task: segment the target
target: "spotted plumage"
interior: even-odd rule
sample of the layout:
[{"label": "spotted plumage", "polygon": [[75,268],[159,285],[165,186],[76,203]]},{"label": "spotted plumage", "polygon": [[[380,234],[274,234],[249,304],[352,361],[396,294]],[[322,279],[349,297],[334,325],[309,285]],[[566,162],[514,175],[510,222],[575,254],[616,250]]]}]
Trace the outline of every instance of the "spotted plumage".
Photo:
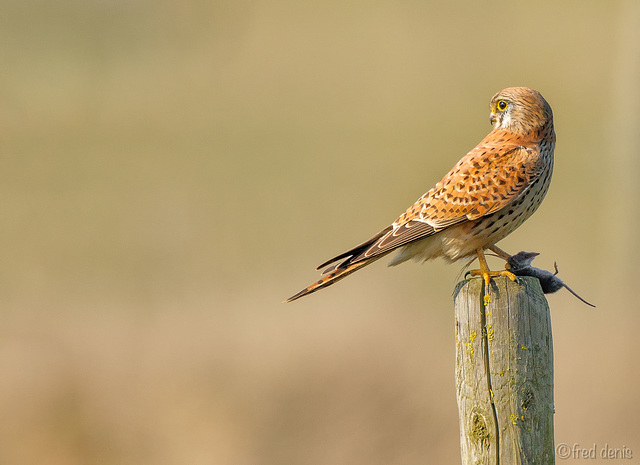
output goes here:
[{"label": "spotted plumage", "polygon": [[[539,92],[525,87],[515,87],[501,90],[491,100],[491,119],[494,129],[472,150],[468,153],[432,188],[394,222],[367,241],[317,267],[324,269],[320,280],[304,289],[287,300],[292,301],[329,285],[398,248],[400,253],[389,263],[395,265],[410,259],[423,260],[442,257],[451,262],[477,253],[480,258],[483,250],[491,247],[518,227],[538,208],[547,192],[551,180],[555,142],[552,109]],[[488,270],[485,263],[482,273],[488,283]]]}]

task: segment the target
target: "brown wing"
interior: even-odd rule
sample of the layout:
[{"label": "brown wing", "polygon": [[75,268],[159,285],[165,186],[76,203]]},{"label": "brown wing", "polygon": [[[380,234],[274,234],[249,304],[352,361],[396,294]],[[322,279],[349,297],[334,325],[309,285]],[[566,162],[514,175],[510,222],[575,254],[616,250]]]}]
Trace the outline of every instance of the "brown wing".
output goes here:
[{"label": "brown wing", "polygon": [[538,148],[521,145],[494,146],[479,146],[471,152],[449,173],[421,200],[420,218],[429,222],[439,229],[449,226],[461,219],[472,220],[488,215],[508,206],[526,191],[528,187],[536,180],[542,171],[543,165]]},{"label": "brown wing", "polygon": [[541,173],[542,165],[538,148],[500,142],[500,144],[482,142],[463,158],[446,176],[393,223],[390,230],[381,232],[378,239],[370,244],[368,248],[351,257],[350,262],[354,262],[385,254],[396,248],[427,237],[451,226],[488,215],[508,206],[526,191]]},{"label": "brown wing", "polygon": [[502,139],[499,132],[492,132],[475,148],[462,158],[450,172],[391,225],[360,245],[329,260],[321,265],[317,269],[331,265],[321,272],[325,276],[286,301],[292,301],[332,284],[403,245],[431,236],[446,228],[463,222],[477,219],[506,207],[523,194],[542,172],[539,148],[509,142],[507,133]]}]

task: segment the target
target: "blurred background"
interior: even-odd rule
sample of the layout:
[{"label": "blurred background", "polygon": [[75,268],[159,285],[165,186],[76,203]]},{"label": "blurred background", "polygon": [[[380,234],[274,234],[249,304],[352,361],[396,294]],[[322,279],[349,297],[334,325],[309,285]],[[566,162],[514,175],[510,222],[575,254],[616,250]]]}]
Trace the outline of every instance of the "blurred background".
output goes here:
[{"label": "blurred background", "polygon": [[640,458],[638,302],[634,290],[639,258],[640,8],[636,1],[445,2],[402,0],[396,2],[248,0],[63,0],[59,2],[3,0],[0,21],[0,240],[0,464],[371,464],[459,463],[459,434],[454,379],[454,327],[452,293],[463,266],[439,261],[386,268],[383,260],[337,285],[289,305],[281,302],[317,278],[314,266],[375,234],[425,192],[489,131],[489,100],[501,87],[527,86],[539,89],[554,109],[558,141],[553,185],[542,207],[527,223],[500,244],[508,251],[540,251],[536,265],[550,270],[557,260],[561,278],[598,309],[588,308],[564,290],[550,297],[555,344],[556,443],[629,447]]}]

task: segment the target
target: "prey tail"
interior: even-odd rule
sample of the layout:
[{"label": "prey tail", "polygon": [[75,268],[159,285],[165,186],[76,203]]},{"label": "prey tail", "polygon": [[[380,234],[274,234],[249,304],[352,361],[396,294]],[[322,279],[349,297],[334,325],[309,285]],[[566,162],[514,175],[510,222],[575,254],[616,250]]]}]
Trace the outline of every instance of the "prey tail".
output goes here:
[{"label": "prey tail", "polygon": [[352,262],[348,259],[337,265],[332,266],[323,272],[324,276],[319,280],[287,299],[285,302],[290,302],[317,291],[330,285],[342,279],[350,274],[371,263],[382,257],[381,255],[362,260],[363,261]]},{"label": "prey tail", "polygon": [[567,285],[563,283],[564,287],[572,294],[581,301],[591,307],[595,308],[595,305],[592,304],[588,302],[581,297],[568,286]]}]

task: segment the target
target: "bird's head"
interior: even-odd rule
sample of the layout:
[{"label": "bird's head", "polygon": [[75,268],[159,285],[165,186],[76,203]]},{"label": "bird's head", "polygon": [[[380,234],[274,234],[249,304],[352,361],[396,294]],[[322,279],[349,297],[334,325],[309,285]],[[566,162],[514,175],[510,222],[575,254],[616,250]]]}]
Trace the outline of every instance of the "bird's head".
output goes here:
[{"label": "bird's head", "polygon": [[492,99],[490,104],[491,110],[490,120],[495,129],[505,130],[511,132],[522,134],[527,134],[553,123],[553,114],[550,106],[538,91],[524,87],[514,87],[504,89],[496,94]]}]

